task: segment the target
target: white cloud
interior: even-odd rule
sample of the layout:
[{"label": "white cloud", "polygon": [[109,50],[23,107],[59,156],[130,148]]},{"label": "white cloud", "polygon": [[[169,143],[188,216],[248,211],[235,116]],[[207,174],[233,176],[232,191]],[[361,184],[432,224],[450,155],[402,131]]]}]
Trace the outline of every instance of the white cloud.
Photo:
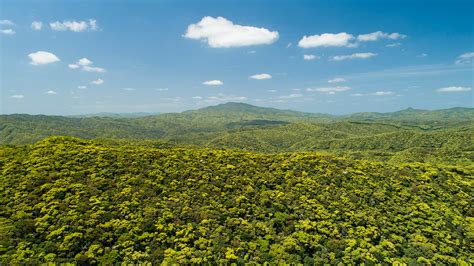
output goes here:
[{"label": "white cloud", "polygon": [[221,17],[213,18],[215,17],[206,16],[201,19],[201,21],[195,24],[190,24],[188,27],[184,37],[191,39],[208,41],[207,42],[209,46],[215,48],[221,48],[238,47],[254,45],[271,44],[275,42],[278,39],[279,35],[277,31],[271,31],[265,28],[259,28],[251,26],[245,26],[234,24],[233,22]]},{"label": "white cloud", "polygon": [[12,95],[11,98],[20,99],[24,98],[24,95],[18,94],[14,95]]},{"label": "white cloud", "polygon": [[358,93],[353,93],[355,94],[351,94],[351,96],[356,97],[360,97],[364,96],[364,94]]},{"label": "white cloud", "polygon": [[471,89],[473,88],[469,87],[451,86],[450,87],[446,87],[438,89],[438,90],[436,91],[445,93],[454,92],[464,92],[471,91]]},{"label": "white cloud", "polygon": [[61,22],[59,21],[53,22],[49,24],[52,30],[59,31],[65,31],[69,30],[75,32],[82,32],[88,30],[96,31],[98,28],[96,20],[92,19],[87,20],[89,21],[74,21],[76,20],[68,21],[70,20]]},{"label": "white cloud", "polygon": [[429,56],[425,53],[422,53],[416,56],[419,58],[423,58]]},{"label": "white cloud", "polygon": [[373,57],[378,55],[376,53],[372,53],[368,52],[369,53],[356,53],[349,55],[342,55],[334,56],[333,55],[332,60],[337,61],[347,60],[356,59],[365,59]]},{"label": "white cloud", "polygon": [[[13,29],[9,28],[2,28],[4,29],[0,29],[0,34],[11,35],[12,35],[16,33]],[[0,20],[0,26],[13,26],[16,24],[9,20]]]},{"label": "white cloud", "polygon": [[40,31],[41,30],[43,25],[42,22],[38,21],[35,21],[31,23],[31,28],[34,30]]},{"label": "white cloud", "polygon": [[155,91],[164,92],[162,91],[167,91],[170,89],[166,88],[159,88],[155,89]]},{"label": "white cloud", "polygon": [[334,46],[339,47],[351,47],[355,45],[350,42],[354,39],[354,35],[343,32],[336,34],[329,33],[325,33],[320,35],[304,36],[298,43],[299,47],[303,48],[326,47]]},{"label": "white cloud", "polygon": [[38,51],[34,53],[31,53],[27,56],[29,56],[31,60],[30,64],[35,65],[43,65],[52,63],[60,61],[60,59],[55,55],[49,52],[43,51]]},{"label": "white cloud", "polygon": [[291,94],[289,95],[284,95],[276,97],[279,99],[289,99],[300,98],[304,95],[300,94]]},{"label": "white cloud", "polygon": [[402,44],[398,42],[396,43],[387,44],[386,47],[392,48],[396,47],[400,47]]},{"label": "white cloud", "polygon": [[58,94],[57,93],[57,92],[53,90],[49,90],[45,92],[45,94],[54,95]]},{"label": "white cloud", "polygon": [[92,81],[91,84],[98,85],[100,85],[104,83],[104,80],[103,80],[99,78],[99,79]]},{"label": "white cloud", "polygon": [[83,66],[87,66],[93,64],[93,62],[86,58],[82,58],[78,60],[77,64]]},{"label": "white cloud", "polygon": [[78,86],[78,89],[87,89],[87,86]]},{"label": "white cloud", "polygon": [[472,63],[474,59],[474,52],[468,52],[463,54],[459,56],[455,62],[457,64],[459,64]]},{"label": "white cloud", "polygon": [[199,103],[218,103],[234,101],[244,101],[248,99],[248,98],[244,96],[228,95],[220,93],[219,94],[206,97],[199,96],[195,96],[191,98]]},{"label": "white cloud", "polygon": [[269,92],[274,93],[278,91],[273,89],[271,90],[267,90],[267,92]]},{"label": "white cloud", "polygon": [[218,86],[223,85],[223,82],[219,80],[208,80],[210,81],[205,81],[202,83],[203,85]]},{"label": "white cloud", "polygon": [[83,66],[82,69],[83,70],[87,72],[91,72],[104,73],[105,71],[105,69],[104,68],[96,67],[87,66]]},{"label": "white cloud", "polygon": [[290,48],[292,45],[291,41],[290,43],[287,44],[286,48]]},{"label": "white cloud", "polygon": [[373,93],[370,95],[379,96],[387,96],[395,94],[391,91],[378,91]]},{"label": "white cloud", "polygon": [[15,31],[12,29],[0,29],[0,33],[3,34],[7,35],[11,35],[15,34]]},{"label": "white cloud", "polygon": [[388,39],[394,40],[403,39],[407,37],[408,36],[403,34],[397,33],[392,33],[388,35]]},{"label": "white cloud", "polygon": [[87,58],[81,58],[74,64],[69,64],[68,67],[72,69],[79,69],[79,68],[84,71],[89,72],[103,73],[107,71],[103,68],[99,67],[94,67],[92,66],[93,62]]},{"label": "white cloud", "polygon": [[408,36],[403,34],[397,33],[391,33],[391,34],[380,31],[376,31],[376,32],[365,34],[358,35],[357,40],[361,42],[374,41],[376,41],[380,39],[389,39],[394,40],[403,39],[407,37]]},{"label": "white cloud", "polygon": [[249,77],[249,78],[259,80],[270,79],[273,77],[269,74],[264,73],[260,74],[256,74]]},{"label": "white cloud", "polygon": [[351,88],[347,86],[338,86],[334,87],[330,87],[314,88],[307,88],[306,91],[311,92],[319,92],[329,94],[334,94],[338,92],[341,92],[351,90]]},{"label": "white cloud", "polygon": [[304,54],[303,57],[303,59],[308,61],[318,59],[321,57],[310,54]]},{"label": "white cloud", "polygon": [[338,83],[347,81],[343,78],[334,78],[327,81],[329,83]]},{"label": "white cloud", "polygon": [[136,91],[135,90],[134,88],[128,88],[130,87],[126,88],[123,88],[124,91],[130,91],[128,92],[132,91]]},{"label": "white cloud", "polygon": [[11,20],[0,20],[0,25],[12,26],[15,25]]},{"label": "white cloud", "polygon": [[100,30],[99,29],[99,28],[97,24],[97,21],[94,19],[89,19],[89,28],[94,31]]}]

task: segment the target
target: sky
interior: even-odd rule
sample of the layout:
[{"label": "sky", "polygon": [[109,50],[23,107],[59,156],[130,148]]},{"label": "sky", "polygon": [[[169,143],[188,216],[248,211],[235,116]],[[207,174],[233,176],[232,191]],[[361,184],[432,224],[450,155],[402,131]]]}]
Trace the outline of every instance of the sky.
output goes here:
[{"label": "sky", "polygon": [[344,114],[359,112],[392,112],[410,107],[421,109],[439,109],[455,107],[474,107],[473,81],[474,73],[474,0],[424,1],[341,1],[142,1],[26,1],[0,0],[0,110],[2,114],[20,113],[66,115],[106,112],[126,113],[135,112],[176,112],[229,102],[243,102],[259,106],[319,113]]}]

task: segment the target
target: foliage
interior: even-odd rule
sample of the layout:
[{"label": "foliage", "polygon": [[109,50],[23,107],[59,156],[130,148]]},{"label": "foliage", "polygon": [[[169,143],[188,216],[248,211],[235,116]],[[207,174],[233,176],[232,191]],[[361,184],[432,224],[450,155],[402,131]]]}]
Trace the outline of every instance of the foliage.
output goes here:
[{"label": "foliage", "polygon": [[177,148],[153,148],[153,141],[141,145],[126,145],[120,142],[95,141],[66,137],[52,137],[30,145],[0,147],[0,264],[35,264],[51,262],[57,263],[98,264],[159,262],[186,264],[209,263],[275,263],[334,264],[387,263],[428,264],[473,264],[474,222],[472,205],[473,165],[455,166],[419,163],[387,163],[349,159],[321,153],[283,153],[271,154],[205,149]]}]

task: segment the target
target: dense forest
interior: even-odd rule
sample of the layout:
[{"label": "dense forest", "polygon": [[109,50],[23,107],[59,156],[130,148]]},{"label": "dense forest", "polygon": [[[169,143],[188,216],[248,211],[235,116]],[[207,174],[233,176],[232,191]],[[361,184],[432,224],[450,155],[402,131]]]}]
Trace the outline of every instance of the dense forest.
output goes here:
[{"label": "dense forest", "polygon": [[452,264],[469,265],[474,263],[473,177],[474,173],[474,109],[460,108],[432,111],[408,109],[392,113],[365,113],[343,116],[304,113],[230,103],[187,112],[146,116],[107,115],[76,117],[16,115],[0,115],[0,264],[76,263],[82,265],[125,263],[231,264],[260,263],[347,264]]},{"label": "dense forest", "polygon": [[473,252],[472,167],[437,165],[418,163],[391,164],[347,159],[320,153],[294,153],[266,154],[219,150],[170,148],[163,149],[126,145],[117,146],[67,137],[51,137],[31,145],[3,147],[0,153],[0,166],[2,170],[0,217],[0,256],[2,263],[18,263],[67,262],[111,264],[115,262],[224,263],[298,262],[307,264],[334,263],[424,263],[466,264],[474,262]]}]

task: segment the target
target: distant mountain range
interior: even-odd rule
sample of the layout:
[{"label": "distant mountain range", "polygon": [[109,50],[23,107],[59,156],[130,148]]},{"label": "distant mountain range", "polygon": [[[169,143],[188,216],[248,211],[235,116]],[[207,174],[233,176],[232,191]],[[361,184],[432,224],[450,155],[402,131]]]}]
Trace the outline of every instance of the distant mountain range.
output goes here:
[{"label": "distant mountain range", "polygon": [[130,118],[148,116],[161,114],[159,113],[137,112],[127,113],[115,113],[105,112],[101,112],[99,113],[84,114],[76,115],[71,115],[67,117],[71,117],[81,118],[88,117],[102,117],[121,118]]},{"label": "distant mountain range", "polygon": [[474,149],[472,145],[474,137],[474,108],[454,108],[430,111],[409,108],[404,110],[388,113],[361,113],[339,116],[324,114],[318,114],[259,107],[243,103],[230,102],[223,104],[177,113],[150,114],[146,113],[121,114],[101,113],[74,117],[18,114],[0,115],[0,144],[23,144],[32,143],[49,136],[71,136],[92,139],[122,139],[131,141],[148,140],[158,141],[174,146],[192,145],[200,147],[225,148],[269,152],[327,150],[374,151],[380,149],[398,152],[413,148],[420,148],[424,154],[429,154],[425,148],[438,150],[445,143],[450,143],[450,148],[465,150]]}]

